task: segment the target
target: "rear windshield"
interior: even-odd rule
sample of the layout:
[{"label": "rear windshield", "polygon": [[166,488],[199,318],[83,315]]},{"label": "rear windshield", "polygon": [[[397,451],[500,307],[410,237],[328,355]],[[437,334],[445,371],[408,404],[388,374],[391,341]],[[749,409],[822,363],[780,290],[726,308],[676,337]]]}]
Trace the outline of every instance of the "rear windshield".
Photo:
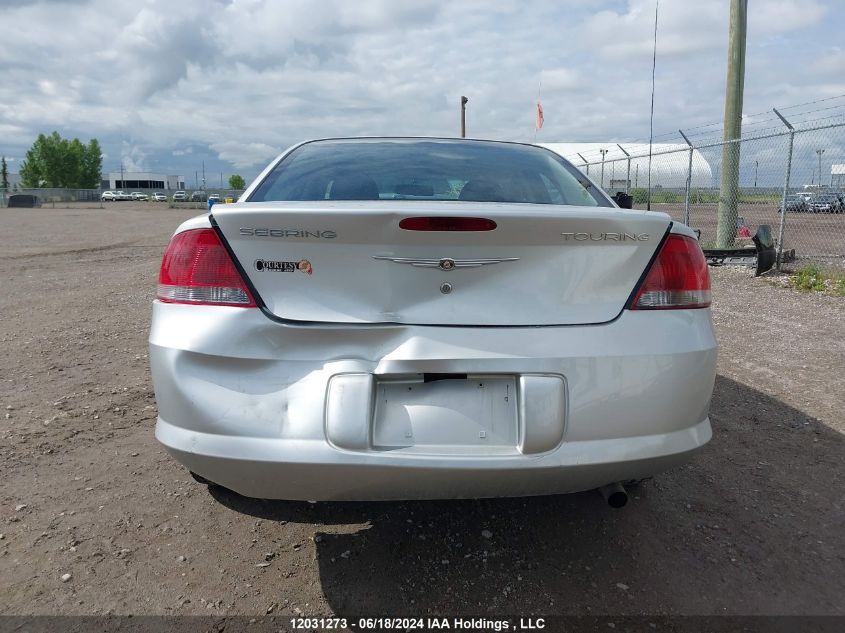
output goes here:
[{"label": "rear windshield", "polygon": [[371,140],[349,141],[338,140],[306,143],[287,155],[268,175],[251,195],[248,201],[383,200],[465,201],[600,206],[613,206],[580,171],[549,150],[524,145],[490,142],[407,140]]}]

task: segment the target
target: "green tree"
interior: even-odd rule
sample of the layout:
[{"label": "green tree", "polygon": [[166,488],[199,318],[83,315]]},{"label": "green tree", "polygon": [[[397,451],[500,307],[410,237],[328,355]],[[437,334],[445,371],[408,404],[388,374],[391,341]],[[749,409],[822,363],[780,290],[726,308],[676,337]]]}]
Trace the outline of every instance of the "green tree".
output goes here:
[{"label": "green tree", "polygon": [[32,188],[43,187],[94,188],[99,186],[102,161],[102,153],[96,139],[92,139],[87,146],[77,139],[63,139],[55,130],[50,136],[40,134],[26,154],[25,160],[21,164],[20,173],[22,186]]},{"label": "green tree", "polygon": [[229,187],[232,189],[238,190],[245,189],[245,181],[243,177],[237,174],[235,174],[230,176],[229,181],[228,179]]},{"label": "green tree", "polygon": [[0,187],[4,192],[8,192],[9,188],[8,169],[7,163],[4,155],[0,163]]},{"label": "green tree", "polygon": [[20,166],[19,172],[21,185],[26,188],[38,188],[47,183],[44,177],[45,161],[44,157],[45,151],[46,137],[41,133],[32,146],[27,152],[25,157]]},{"label": "green tree", "polygon": [[89,141],[84,153],[81,181],[81,186],[85,188],[97,188],[101,185],[102,163],[102,152],[99,143],[95,137]]}]

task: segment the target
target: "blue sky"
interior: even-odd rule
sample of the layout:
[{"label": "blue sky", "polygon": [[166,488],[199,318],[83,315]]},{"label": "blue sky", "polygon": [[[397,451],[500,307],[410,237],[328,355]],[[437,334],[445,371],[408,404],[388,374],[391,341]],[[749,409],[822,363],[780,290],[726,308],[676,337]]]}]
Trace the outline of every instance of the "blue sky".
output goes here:
[{"label": "blue sky", "polygon": [[[0,152],[9,158],[12,172],[38,133],[58,130],[63,136],[98,137],[105,151],[104,170],[139,168],[187,175],[189,184],[204,160],[210,184],[236,171],[249,179],[286,146],[307,138],[346,135],[458,135],[458,97],[468,95],[468,128],[470,136],[531,141],[538,85],[541,81],[546,123],[537,141],[633,141],[647,138],[654,0],[450,0],[418,0],[232,1],[4,0],[0,4],[0,78]],[[751,113],[845,94],[845,10],[834,0],[750,0],[744,112]],[[719,122],[722,118],[729,0],[662,0],[660,10],[654,132],[659,133]],[[700,130],[701,138],[719,136],[717,126]]]}]

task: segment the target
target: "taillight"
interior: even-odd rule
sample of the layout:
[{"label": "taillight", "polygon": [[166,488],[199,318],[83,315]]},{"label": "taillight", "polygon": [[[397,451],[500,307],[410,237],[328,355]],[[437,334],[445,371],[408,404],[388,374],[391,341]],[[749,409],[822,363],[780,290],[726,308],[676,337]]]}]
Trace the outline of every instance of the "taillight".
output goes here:
[{"label": "taillight", "polygon": [[631,304],[631,309],[680,309],[709,307],[711,300],[710,279],[706,261],[698,242],[694,239],[686,236],[670,234],[651,266],[637,291]]},{"label": "taillight", "polygon": [[171,240],[164,254],[160,269],[157,296],[162,302],[211,305],[225,305],[245,307],[257,307],[248,288],[213,228],[189,230],[175,235]]},{"label": "taillight", "polygon": [[497,226],[496,222],[490,219],[473,217],[460,217],[431,216],[427,217],[410,217],[402,219],[399,225],[401,229],[415,231],[430,231],[437,232],[460,231],[488,231],[495,230]]}]

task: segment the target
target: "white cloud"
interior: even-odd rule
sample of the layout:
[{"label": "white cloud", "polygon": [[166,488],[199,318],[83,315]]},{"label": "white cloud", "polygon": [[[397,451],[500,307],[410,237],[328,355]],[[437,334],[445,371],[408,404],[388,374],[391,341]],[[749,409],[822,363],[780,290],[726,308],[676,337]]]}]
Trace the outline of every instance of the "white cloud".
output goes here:
[{"label": "white cloud", "polygon": [[[693,2],[663,1],[658,10],[658,54],[661,58],[694,55],[707,51],[725,49],[728,35],[729,0],[697,0]],[[584,21],[581,43],[605,58],[617,61],[632,57],[650,58],[653,50],[655,0],[629,0],[626,11],[607,10],[598,12]],[[755,0],[748,5],[748,30],[750,38],[800,30],[818,24],[827,12],[818,0]]]},{"label": "white cloud", "polygon": [[218,154],[221,159],[230,162],[237,168],[249,167],[261,163],[265,163],[280,153],[281,149],[262,143],[244,143],[233,141],[226,141],[228,142],[213,143],[212,147]]},{"label": "white cloud", "polygon": [[[534,106],[540,81],[546,122],[538,140],[639,139],[648,132],[654,0],[611,1],[477,0],[342,0],[273,2],[262,0],[147,0],[141,3],[92,0],[86,2],[4,2],[0,7],[0,22],[6,26],[0,46],[4,72],[0,88],[0,153],[21,155],[39,132],[57,130],[65,136],[98,137],[111,156],[149,168],[193,173],[202,159],[254,172],[287,145],[312,137],[375,134],[457,135],[459,96],[467,94],[469,134],[526,141],[533,137]],[[755,0],[750,4],[745,104],[749,113],[845,92],[840,27],[826,18],[839,6],[817,0]],[[657,70],[656,131],[721,120],[728,0],[703,0],[661,2]]]},{"label": "white cloud", "polygon": [[121,164],[126,171],[147,171],[146,161],[147,153],[140,146],[124,142],[121,154]]}]

